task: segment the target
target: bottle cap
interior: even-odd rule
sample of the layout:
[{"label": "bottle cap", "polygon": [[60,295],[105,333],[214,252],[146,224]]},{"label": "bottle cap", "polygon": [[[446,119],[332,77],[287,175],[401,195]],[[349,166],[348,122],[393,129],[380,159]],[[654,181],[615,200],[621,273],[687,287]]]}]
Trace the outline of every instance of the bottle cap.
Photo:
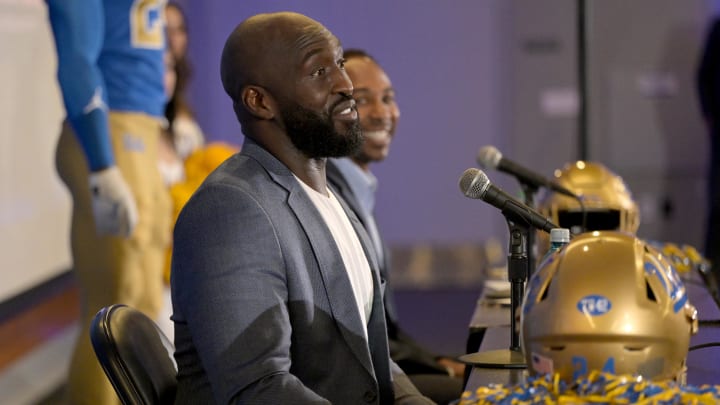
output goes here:
[{"label": "bottle cap", "polygon": [[569,229],[565,228],[552,228],[550,232],[550,243],[570,243],[570,234]]}]

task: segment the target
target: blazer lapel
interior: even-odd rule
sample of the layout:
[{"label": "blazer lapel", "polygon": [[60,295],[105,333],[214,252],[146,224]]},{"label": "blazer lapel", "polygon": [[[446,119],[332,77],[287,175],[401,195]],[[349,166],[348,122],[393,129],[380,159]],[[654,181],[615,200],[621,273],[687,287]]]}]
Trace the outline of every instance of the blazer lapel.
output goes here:
[{"label": "blazer lapel", "polygon": [[369,238],[362,225],[352,210],[350,210],[342,198],[338,198],[360,240],[372,271],[374,294],[371,319],[367,329],[370,346],[365,341],[363,329],[365,329],[354,299],[354,294],[339,250],[319,212],[297,182],[289,169],[257,144],[246,138],[242,152],[251,156],[264,166],[273,180],[289,192],[288,204],[308,236],[313,252],[304,252],[314,255],[317,260],[323,282],[322,286],[314,285],[313,288],[323,288],[329,302],[332,315],[338,324],[343,337],[354,354],[367,371],[378,378],[383,376],[377,376],[372,362],[382,361],[382,354],[378,359],[378,353],[384,352],[386,365],[389,358],[386,343],[377,345],[378,340],[384,343],[386,334],[377,260]]},{"label": "blazer lapel", "polygon": [[356,356],[367,370],[373,375],[372,365],[369,352],[365,342],[364,322],[360,319],[360,315],[355,302],[354,295],[342,258],[330,232],[319,213],[307,196],[300,189],[292,190],[289,199],[289,204],[296,214],[307,234],[317,261],[324,284],[325,292],[328,298],[333,316],[340,325],[340,329],[344,338]]}]

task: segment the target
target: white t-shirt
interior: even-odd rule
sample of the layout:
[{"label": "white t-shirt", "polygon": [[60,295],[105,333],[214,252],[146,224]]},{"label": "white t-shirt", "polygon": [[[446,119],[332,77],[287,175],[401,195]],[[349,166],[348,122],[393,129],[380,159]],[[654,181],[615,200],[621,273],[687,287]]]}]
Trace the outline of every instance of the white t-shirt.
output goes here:
[{"label": "white t-shirt", "polygon": [[[354,293],[357,306],[362,320],[367,324],[371,315],[373,296],[373,287],[371,271],[368,260],[357,235],[340,203],[328,188],[328,196],[319,193],[296,177],[311,199],[323,218],[331,233],[339,249]],[[367,328],[364,328],[365,337],[367,340]]]}]

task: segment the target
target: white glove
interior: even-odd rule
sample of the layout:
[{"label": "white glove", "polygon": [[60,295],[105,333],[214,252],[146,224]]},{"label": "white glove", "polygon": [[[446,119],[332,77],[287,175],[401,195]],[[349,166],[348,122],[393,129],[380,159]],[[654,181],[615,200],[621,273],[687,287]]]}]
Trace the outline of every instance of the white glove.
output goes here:
[{"label": "white glove", "polygon": [[96,229],[97,233],[101,235],[109,234],[122,237],[130,237],[138,221],[138,209],[133,195],[119,170],[116,166],[91,173],[89,179],[92,206]]},{"label": "white glove", "polygon": [[177,153],[182,160],[184,160],[196,150],[203,146],[204,142],[204,136],[198,124],[193,120],[181,115],[175,118],[173,122],[174,141],[174,145]]}]

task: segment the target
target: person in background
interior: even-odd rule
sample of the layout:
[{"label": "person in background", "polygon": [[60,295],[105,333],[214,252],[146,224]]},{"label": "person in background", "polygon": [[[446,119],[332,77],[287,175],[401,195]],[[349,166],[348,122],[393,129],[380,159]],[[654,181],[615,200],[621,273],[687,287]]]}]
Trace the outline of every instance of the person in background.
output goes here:
[{"label": "person in background", "polygon": [[395,97],[395,91],[389,78],[377,61],[365,51],[357,49],[348,49],[344,53],[346,71],[354,85],[353,98],[356,102],[364,139],[362,147],[353,156],[329,159],[326,168],[328,181],[358,217],[369,234],[379,259],[379,270],[386,282],[385,293],[385,311],[391,357],[403,370],[422,393],[439,403],[447,403],[458,398],[462,391],[462,381],[465,365],[449,357],[437,355],[424,348],[400,328],[393,298],[390,280],[390,254],[381,237],[373,216],[377,180],[370,170],[370,165],[382,161],[387,158],[400,114]]},{"label": "person in background", "polygon": [[[185,13],[181,6],[175,1],[168,1],[165,8],[166,20],[167,47],[174,58],[184,63],[188,62],[187,58],[188,44],[189,44],[188,37],[187,21]],[[185,68],[189,71],[190,65],[186,64]]]},{"label": "person in background", "polygon": [[251,16],[235,28],[226,41],[221,58],[221,78],[245,137],[242,149],[212,172],[183,208],[175,226],[171,281],[178,381],[177,403],[338,404],[429,404],[389,356],[380,277],[370,239],[353,213],[327,187],[325,168],[326,158],[350,155],[361,145],[361,135],[351,82],[345,71],[340,41],[320,23],[301,14],[284,12]]},{"label": "person in background", "polygon": [[718,283],[720,279],[720,17],[715,17],[707,34],[697,73],[697,88],[701,110],[709,136],[710,144],[707,186],[707,218],[705,230],[705,239],[704,254],[711,264],[711,277],[709,281],[717,297]]},{"label": "person in background", "polygon": [[167,133],[171,138],[175,150],[181,160],[185,160],[190,154],[199,149],[205,144],[205,137],[202,130],[196,121],[192,108],[187,99],[187,92],[192,74],[192,69],[188,54],[188,33],[185,13],[178,3],[172,1],[167,3],[165,10],[167,22],[168,49],[174,62],[176,81],[174,89],[165,109],[165,115],[168,122],[168,129]]},{"label": "person in background", "polygon": [[[172,130],[170,126],[170,121],[166,121],[163,126],[162,135],[159,143],[158,156],[159,158],[158,165],[164,184],[169,187],[181,182],[185,179],[185,175],[183,158],[178,154],[174,142],[174,138]],[[176,65],[174,55],[167,49],[164,54],[165,71],[164,80],[164,86],[166,95],[170,101],[176,88],[177,78]]]},{"label": "person in background", "polygon": [[170,236],[170,199],[157,167],[158,149],[165,98],[163,82],[163,54],[165,47],[163,1],[97,0],[47,0],[50,21],[58,56],[58,78],[68,118],[58,141],[56,156],[57,171],[72,195],[71,251],[81,302],[79,335],[72,357],[66,389],[69,404],[112,404],[118,402],[117,396],[95,357],[87,331],[94,315],[103,307],[121,302],[138,309],[155,319],[162,303],[162,274],[164,255]]},{"label": "person in background", "polygon": [[[174,224],[181,209],[206,176],[226,159],[240,150],[238,146],[223,142],[211,142],[195,149],[189,156],[182,158],[176,150],[171,130],[166,121],[158,147],[158,167],[165,184],[169,189],[172,202],[172,223]],[[172,313],[171,293],[169,288],[170,274],[170,265],[172,253],[172,241],[167,250],[163,275],[165,283],[163,291],[163,304],[156,322],[164,334],[171,338],[174,334],[173,324],[170,318]],[[175,90],[177,73],[173,55],[168,48],[164,54],[165,66],[165,84],[166,94],[169,99]]]},{"label": "person in background", "polygon": [[[177,152],[174,142],[174,138],[169,121],[165,120],[158,145],[158,160],[157,165],[163,181],[170,194],[172,202],[170,208],[172,217],[171,224],[174,223],[175,216],[174,201],[172,197],[172,189],[186,180],[185,162]],[[160,330],[171,339],[174,333],[170,317],[172,313],[169,280],[170,264],[172,248],[172,241],[170,241],[165,254],[163,268],[163,280],[162,305],[155,321]],[[172,52],[168,49],[164,52],[165,70],[165,88],[167,99],[171,99],[176,87],[177,77],[175,60]]]},{"label": "person in background", "polygon": [[[167,102],[164,110],[166,121],[161,140],[159,167],[165,183],[169,188],[173,203],[172,212],[173,224],[179,210],[175,187],[187,188],[186,162],[193,153],[202,153],[205,146],[205,137],[197,122],[187,97],[188,86],[191,78],[191,66],[188,55],[188,33],[185,13],[178,3],[171,1],[165,5],[167,46],[165,54],[166,68],[166,88]],[[170,320],[171,308],[169,282],[171,251],[171,245],[167,250],[164,268],[164,281],[163,305],[157,322],[162,331],[168,336],[173,336],[172,320]]]}]

